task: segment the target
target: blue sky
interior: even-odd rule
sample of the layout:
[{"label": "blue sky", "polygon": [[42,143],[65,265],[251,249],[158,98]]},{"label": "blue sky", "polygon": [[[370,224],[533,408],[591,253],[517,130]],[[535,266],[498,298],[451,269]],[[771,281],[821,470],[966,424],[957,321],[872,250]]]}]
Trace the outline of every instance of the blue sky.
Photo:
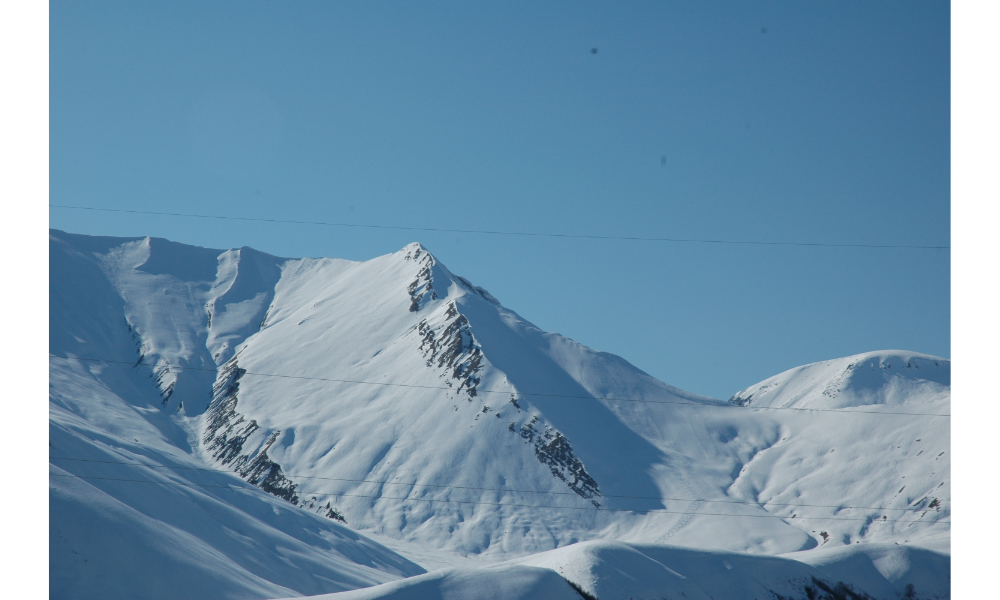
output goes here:
[{"label": "blue sky", "polygon": [[[949,6],[947,2],[406,3],[146,2],[70,3],[50,3],[50,196],[52,204],[395,226],[627,236],[950,246],[949,157]],[[419,240],[455,272],[469,278],[534,323],[598,349],[619,354],[654,376],[684,389],[722,398],[792,366],[871,350],[899,348],[950,357],[949,250],[726,245],[523,237],[278,224],[50,209],[50,226],[81,234],[152,235],[209,247],[251,246],[276,255],[368,259]]]}]

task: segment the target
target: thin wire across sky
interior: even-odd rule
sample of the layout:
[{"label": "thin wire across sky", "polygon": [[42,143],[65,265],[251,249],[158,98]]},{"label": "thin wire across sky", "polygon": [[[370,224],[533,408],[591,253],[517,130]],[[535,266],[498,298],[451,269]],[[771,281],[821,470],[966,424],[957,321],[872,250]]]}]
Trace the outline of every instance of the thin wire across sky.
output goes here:
[{"label": "thin wire across sky", "polygon": [[259,222],[281,224],[289,224],[357,228],[415,231],[529,237],[540,237],[572,239],[610,240],[734,245],[783,246],[839,248],[905,249],[950,250],[950,246],[939,245],[869,244],[746,240],[733,240],[693,238],[621,236],[584,234],[572,234],[548,232],[528,232],[439,228],[314,221],[249,217],[164,212],[84,206],[48,204],[52,208],[163,216]]}]

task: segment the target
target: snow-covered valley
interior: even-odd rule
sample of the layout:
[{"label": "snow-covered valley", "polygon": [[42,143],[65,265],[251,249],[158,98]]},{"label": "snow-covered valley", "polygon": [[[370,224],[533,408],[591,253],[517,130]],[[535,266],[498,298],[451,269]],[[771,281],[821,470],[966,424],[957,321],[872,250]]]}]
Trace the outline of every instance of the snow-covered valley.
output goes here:
[{"label": "snow-covered valley", "polygon": [[740,391],[728,401],[699,396],[658,381],[622,359],[537,328],[468,280],[453,274],[419,243],[368,261],[277,258],[249,248],[215,251],[152,238],[101,238],[50,231],[50,582],[52,598],[275,598],[338,593],[331,598],[856,598],[949,598],[950,542],[950,360],[910,352],[879,351],[798,367]]}]

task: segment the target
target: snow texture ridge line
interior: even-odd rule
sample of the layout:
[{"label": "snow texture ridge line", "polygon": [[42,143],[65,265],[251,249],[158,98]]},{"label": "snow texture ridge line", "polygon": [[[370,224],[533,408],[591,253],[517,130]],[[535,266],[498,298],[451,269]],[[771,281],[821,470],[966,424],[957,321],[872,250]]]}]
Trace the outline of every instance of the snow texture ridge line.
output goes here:
[{"label": "snow texture ridge line", "polygon": [[685,238],[660,238],[625,236],[616,236],[530,232],[513,232],[482,230],[474,230],[382,225],[275,219],[229,216],[130,210],[66,205],[49,204],[49,208],[60,208],[97,211],[215,219],[330,226],[343,227],[457,233],[468,233],[533,237],[546,237],[605,240],[651,241],[695,243],[745,245],[778,245],[814,247],[875,248],[943,249],[949,250],[951,246],[864,244],[844,244],[811,242],[781,242],[725,240]]}]

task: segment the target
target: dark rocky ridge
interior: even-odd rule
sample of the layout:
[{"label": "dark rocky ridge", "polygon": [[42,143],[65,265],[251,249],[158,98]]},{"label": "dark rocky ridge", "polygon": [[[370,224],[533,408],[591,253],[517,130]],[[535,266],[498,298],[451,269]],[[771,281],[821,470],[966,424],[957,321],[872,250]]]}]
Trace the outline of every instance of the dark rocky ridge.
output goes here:
[{"label": "dark rocky ridge", "polygon": [[407,289],[411,299],[409,310],[414,313],[419,310],[426,304],[427,300],[438,299],[437,294],[433,287],[433,280],[431,270],[436,263],[432,255],[418,246],[405,256],[405,260],[413,260],[422,266],[415,278],[409,285]]},{"label": "dark rocky ridge", "polygon": [[560,432],[548,426],[541,431],[534,426],[539,422],[536,415],[518,431],[512,421],[508,427],[509,431],[516,433],[533,445],[537,459],[549,467],[552,474],[566,483],[575,493],[588,500],[596,507],[602,506],[592,498],[602,496],[597,482],[587,472],[582,462],[574,454],[569,440]]},{"label": "dark rocky ridge", "polygon": [[456,391],[465,391],[471,399],[477,395],[476,388],[480,380],[479,375],[482,365],[483,353],[472,332],[471,326],[467,318],[458,312],[456,305],[452,301],[445,314],[445,322],[432,327],[425,318],[418,324],[417,330],[421,338],[419,349],[425,357],[427,367],[435,367],[446,370],[449,377],[457,382]]},{"label": "dark rocky ridge", "polygon": [[[479,375],[484,359],[482,348],[476,341],[471,324],[465,315],[461,314],[454,299],[446,307],[443,322],[433,325],[426,317],[415,328],[421,337],[419,349],[424,354],[426,367],[444,369],[446,377],[457,382],[456,391],[466,391],[470,400],[477,395],[476,388],[480,381]],[[532,444],[536,458],[550,469],[553,476],[565,482],[576,493],[598,507],[602,506],[593,498],[601,496],[598,484],[586,470],[582,462],[575,456],[569,441],[561,432],[548,426],[541,430],[535,429],[538,417],[534,417],[517,432],[514,422],[510,424],[509,430],[518,434]],[[410,311],[417,312],[425,306],[428,299],[436,299],[432,269],[436,263],[432,255],[418,246],[405,256],[405,260],[415,260],[422,266],[408,288],[411,300]],[[474,285],[465,278],[452,275],[460,285],[491,303],[499,305],[499,301],[483,288]],[[515,395],[509,401],[520,411]],[[487,413],[491,408],[483,406],[482,413]],[[451,381],[446,380],[446,385],[452,386]]]},{"label": "dark rocky ridge", "polygon": [[247,371],[238,366],[238,355],[224,365],[213,389],[213,398],[206,415],[206,426],[202,441],[214,459],[224,465],[231,466],[240,477],[263,490],[296,505],[335,520],[347,523],[344,515],[332,505],[331,500],[322,505],[317,496],[311,495],[308,500],[299,498],[298,486],[287,477],[279,464],[270,459],[268,451],[281,434],[280,430],[272,431],[265,442],[255,451],[243,449],[249,438],[261,428],[255,419],[248,421],[237,410],[240,381]]},{"label": "dark rocky ridge", "polygon": [[213,398],[206,415],[206,427],[203,437],[203,442],[215,460],[226,466],[231,465],[239,476],[257,487],[297,505],[299,500],[296,490],[297,486],[284,475],[281,466],[269,459],[267,452],[280,435],[280,431],[274,431],[258,450],[244,452],[244,447],[249,437],[260,429],[256,420],[247,421],[243,415],[236,411],[241,378],[246,374],[246,370],[239,367],[235,356],[223,368],[213,389]]}]

